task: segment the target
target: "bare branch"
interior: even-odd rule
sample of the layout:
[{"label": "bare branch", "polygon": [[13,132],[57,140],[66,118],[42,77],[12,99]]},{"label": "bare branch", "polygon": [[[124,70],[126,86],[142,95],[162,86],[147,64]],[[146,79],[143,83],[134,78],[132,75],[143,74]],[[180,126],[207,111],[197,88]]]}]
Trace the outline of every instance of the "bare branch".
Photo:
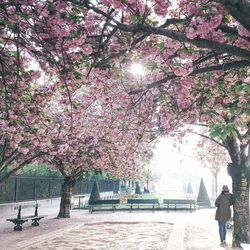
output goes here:
[{"label": "bare branch", "polygon": [[223,144],[208,136],[201,134],[197,132],[192,131],[188,131],[188,133],[196,134],[197,135],[207,139],[214,142],[215,143],[225,148],[226,148],[224,144],[223,146]]}]

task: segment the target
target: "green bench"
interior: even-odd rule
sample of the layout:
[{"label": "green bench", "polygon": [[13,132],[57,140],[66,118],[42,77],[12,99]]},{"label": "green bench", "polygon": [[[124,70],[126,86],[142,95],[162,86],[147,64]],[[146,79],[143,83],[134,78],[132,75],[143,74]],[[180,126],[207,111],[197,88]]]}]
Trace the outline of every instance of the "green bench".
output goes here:
[{"label": "green bench", "polygon": [[167,210],[171,209],[169,208],[174,208],[176,211],[177,207],[178,205],[179,207],[180,208],[186,208],[186,207],[191,210],[190,211],[194,210],[195,212],[196,208],[196,201],[191,199],[163,199],[163,202],[164,206],[167,206]]},{"label": "green bench", "polygon": [[206,202],[197,202],[196,204],[198,207],[198,209],[203,208],[209,208],[212,206],[210,205]]},{"label": "green bench", "polygon": [[[144,205],[144,209],[145,209],[145,205],[150,205],[150,209],[152,209],[154,213],[155,207],[156,204],[159,210],[159,200],[157,199],[128,199],[126,203],[130,205],[130,212],[135,208],[134,205],[136,205],[136,208],[139,209],[140,209],[140,205]],[[142,207],[141,209],[143,209]]]},{"label": "green bench", "polygon": [[[34,204],[36,205],[22,205],[16,206],[15,205],[14,210],[17,210],[18,208],[18,213],[16,218],[14,218],[6,219],[6,220],[14,223],[15,224],[14,229],[14,231],[22,231],[22,224],[30,220],[32,221],[32,226],[39,226],[39,220],[40,220],[46,216],[42,215],[44,216],[38,216],[38,204]],[[29,208],[31,207],[35,207],[34,215],[24,216],[21,215],[22,209]]]},{"label": "green bench", "polygon": [[116,210],[116,205],[120,203],[120,199],[107,199],[103,200],[93,200],[89,202],[89,212],[92,213],[95,209],[96,211],[100,208],[106,207],[107,208],[111,208],[113,212]]}]

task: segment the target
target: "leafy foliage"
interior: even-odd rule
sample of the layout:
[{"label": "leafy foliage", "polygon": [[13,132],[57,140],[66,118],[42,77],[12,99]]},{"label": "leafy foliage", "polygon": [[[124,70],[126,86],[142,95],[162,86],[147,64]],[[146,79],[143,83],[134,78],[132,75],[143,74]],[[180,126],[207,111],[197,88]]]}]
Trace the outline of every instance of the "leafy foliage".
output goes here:
[{"label": "leafy foliage", "polygon": [[26,166],[22,169],[22,170],[20,174],[26,176],[61,176],[61,173],[57,170],[51,170],[50,166],[45,164],[30,164]]}]

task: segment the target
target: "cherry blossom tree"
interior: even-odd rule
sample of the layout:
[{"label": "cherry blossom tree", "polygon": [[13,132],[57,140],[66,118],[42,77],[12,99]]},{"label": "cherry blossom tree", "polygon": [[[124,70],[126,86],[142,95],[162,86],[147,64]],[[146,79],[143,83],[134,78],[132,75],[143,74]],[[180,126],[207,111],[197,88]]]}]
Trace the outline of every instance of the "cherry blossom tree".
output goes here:
[{"label": "cherry blossom tree", "polygon": [[[83,68],[89,63],[86,56],[92,52],[91,41],[86,42],[87,37],[84,32],[80,32],[83,26],[81,13],[77,15],[79,10],[73,11],[73,7],[68,5],[66,1],[37,3],[37,1],[16,1],[11,3],[6,2],[1,4],[1,13],[5,20],[3,27],[4,33],[2,39],[11,45],[3,46],[3,52],[10,48],[12,53],[17,51],[13,57],[18,66],[16,71],[17,77],[25,72],[25,67],[21,73],[20,60],[31,62],[26,58],[21,56],[21,52],[26,54],[39,65],[39,69],[46,77],[50,77],[49,90],[43,96],[53,95],[52,107],[48,107],[50,100],[44,98],[48,105],[42,104],[47,116],[46,129],[37,126],[38,134],[31,139],[40,140],[44,133],[49,139],[46,143],[50,150],[43,148],[41,155],[43,161],[49,162],[60,170],[65,177],[65,182],[63,186],[63,195],[59,217],[69,217],[70,192],[76,180],[82,173],[96,168],[101,169],[116,176],[129,176],[138,172],[138,159],[138,149],[143,148],[142,138],[146,128],[145,117],[140,107],[132,112],[128,111],[134,109],[132,104],[130,108],[118,107],[116,99],[128,106],[129,95],[124,92],[124,88],[104,85],[110,76],[117,77],[109,70],[104,75],[101,71]],[[91,79],[95,84],[90,87]],[[43,125],[46,117],[41,119]],[[106,105],[105,109],[99,105]],[[82,98],[81,103],[76,101]],[[27,161],[18,167],[21,168]],[[28,81],[34,81],[31,77]],[[104,88],[106,92],[100,91]],[[119,96],[113,94],[117,92]]]},{"label": "cherry blossom tree", "polygon": [[[249,39],[249,26],[245,20],[249,20],[249,3],[245,1],[215,1],[178,1],[176,7],[171,6],[171,2],[161,1],[105,1],[100,2],[84,1],[70,1],[81,6],[87,10],[87,19],[92,18],[92,33],[102,38],[102,50],[92,47],[98,56],[93,58],[92,67],[96,67],[110,63],[117,59],[121,62],[134,60],[142,61],[149,71],[143,85],[132,82],[130,86],[130,94],[136,97],[146,105],[149,101],[155,104],[154,118],[161,134],[168,133],[185,123],[194,124],[198,122],[209,127],[211,137],[216,137],[221,144],[227,149],[231,159],[229,170],[233,181],[233,191],[235,199],[234,212],[234,246],[240,247],[240,242],[249,242],[248,230],[249,214],[248,206],[249,188],[247,173],[249,166],[249,154],[247,150],[249,143],[249,68],[250,64]],[[97,32],[102,27],[102,33]]]},{"label": "cherry blossom tree", "polygon": [[90,83],[86,86],[80,84],[78,88],[73,88],[69,85],[71,96],[69,100],[62,90],[51,102],[47,110],[50,115],[50,128],[48,133],[51,140],[52,146],[49,152],[41,158],[42,161],[47,162],[60,171],[65,178],[63,184],[60,209],[58,217],[70,217],[70,207],[72,191],[77,179],[86,173],[93,170],[97,170],[118,178],[129,178],[138,176],[140,165],[140,157],[146,157],[150,155],[150,141],[152,131],[143,124],[138,108],[128,110],[128,104],[130,100],[130,96],[124,92],[116,81],[111,80],[103,81],[103,72],[99,70],[95,70],[96,74],[89,78]]},{"label": "cherry blossom tree", "polygon": [[19,170],[25,165],[29,163],[36,158],[42,155],[48,148],[50,144],[50,141],[45,132],[49,123],[46,119],[46,115],[43,110],[47,101],[51,96],[51,90],[43,86],[36,86],[36,81],[39,77],[39,72],[27,69],[29,57],[25,54],[22,58],[17,56],[18,52],[12,55],[11,45],[6,44],[6,49],[1,51],[1,58],[0,62],[1,66],[0,74],[1,82],[0,89],[1,93],[0,98],[1,107],[0,112],[0,124],[1,128],[0,133],[0,183],[2,183],[12,174]]}]

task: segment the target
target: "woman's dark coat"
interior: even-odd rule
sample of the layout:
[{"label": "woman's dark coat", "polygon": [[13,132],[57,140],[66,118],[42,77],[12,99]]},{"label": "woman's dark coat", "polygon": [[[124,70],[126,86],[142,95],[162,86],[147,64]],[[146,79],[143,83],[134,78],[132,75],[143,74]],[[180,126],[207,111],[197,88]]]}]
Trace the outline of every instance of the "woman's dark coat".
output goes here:
[{"label": "woman's dark coat", "polygon": [[228,221],[231,217],[231,211],[230,206],[233,205],[233,197],[231,193],[227,192],[221,192],[221,193],[217,198],[215,202],[215,206],[217,207],[215,218],[215,220],[219,221],[224,222]]}]

